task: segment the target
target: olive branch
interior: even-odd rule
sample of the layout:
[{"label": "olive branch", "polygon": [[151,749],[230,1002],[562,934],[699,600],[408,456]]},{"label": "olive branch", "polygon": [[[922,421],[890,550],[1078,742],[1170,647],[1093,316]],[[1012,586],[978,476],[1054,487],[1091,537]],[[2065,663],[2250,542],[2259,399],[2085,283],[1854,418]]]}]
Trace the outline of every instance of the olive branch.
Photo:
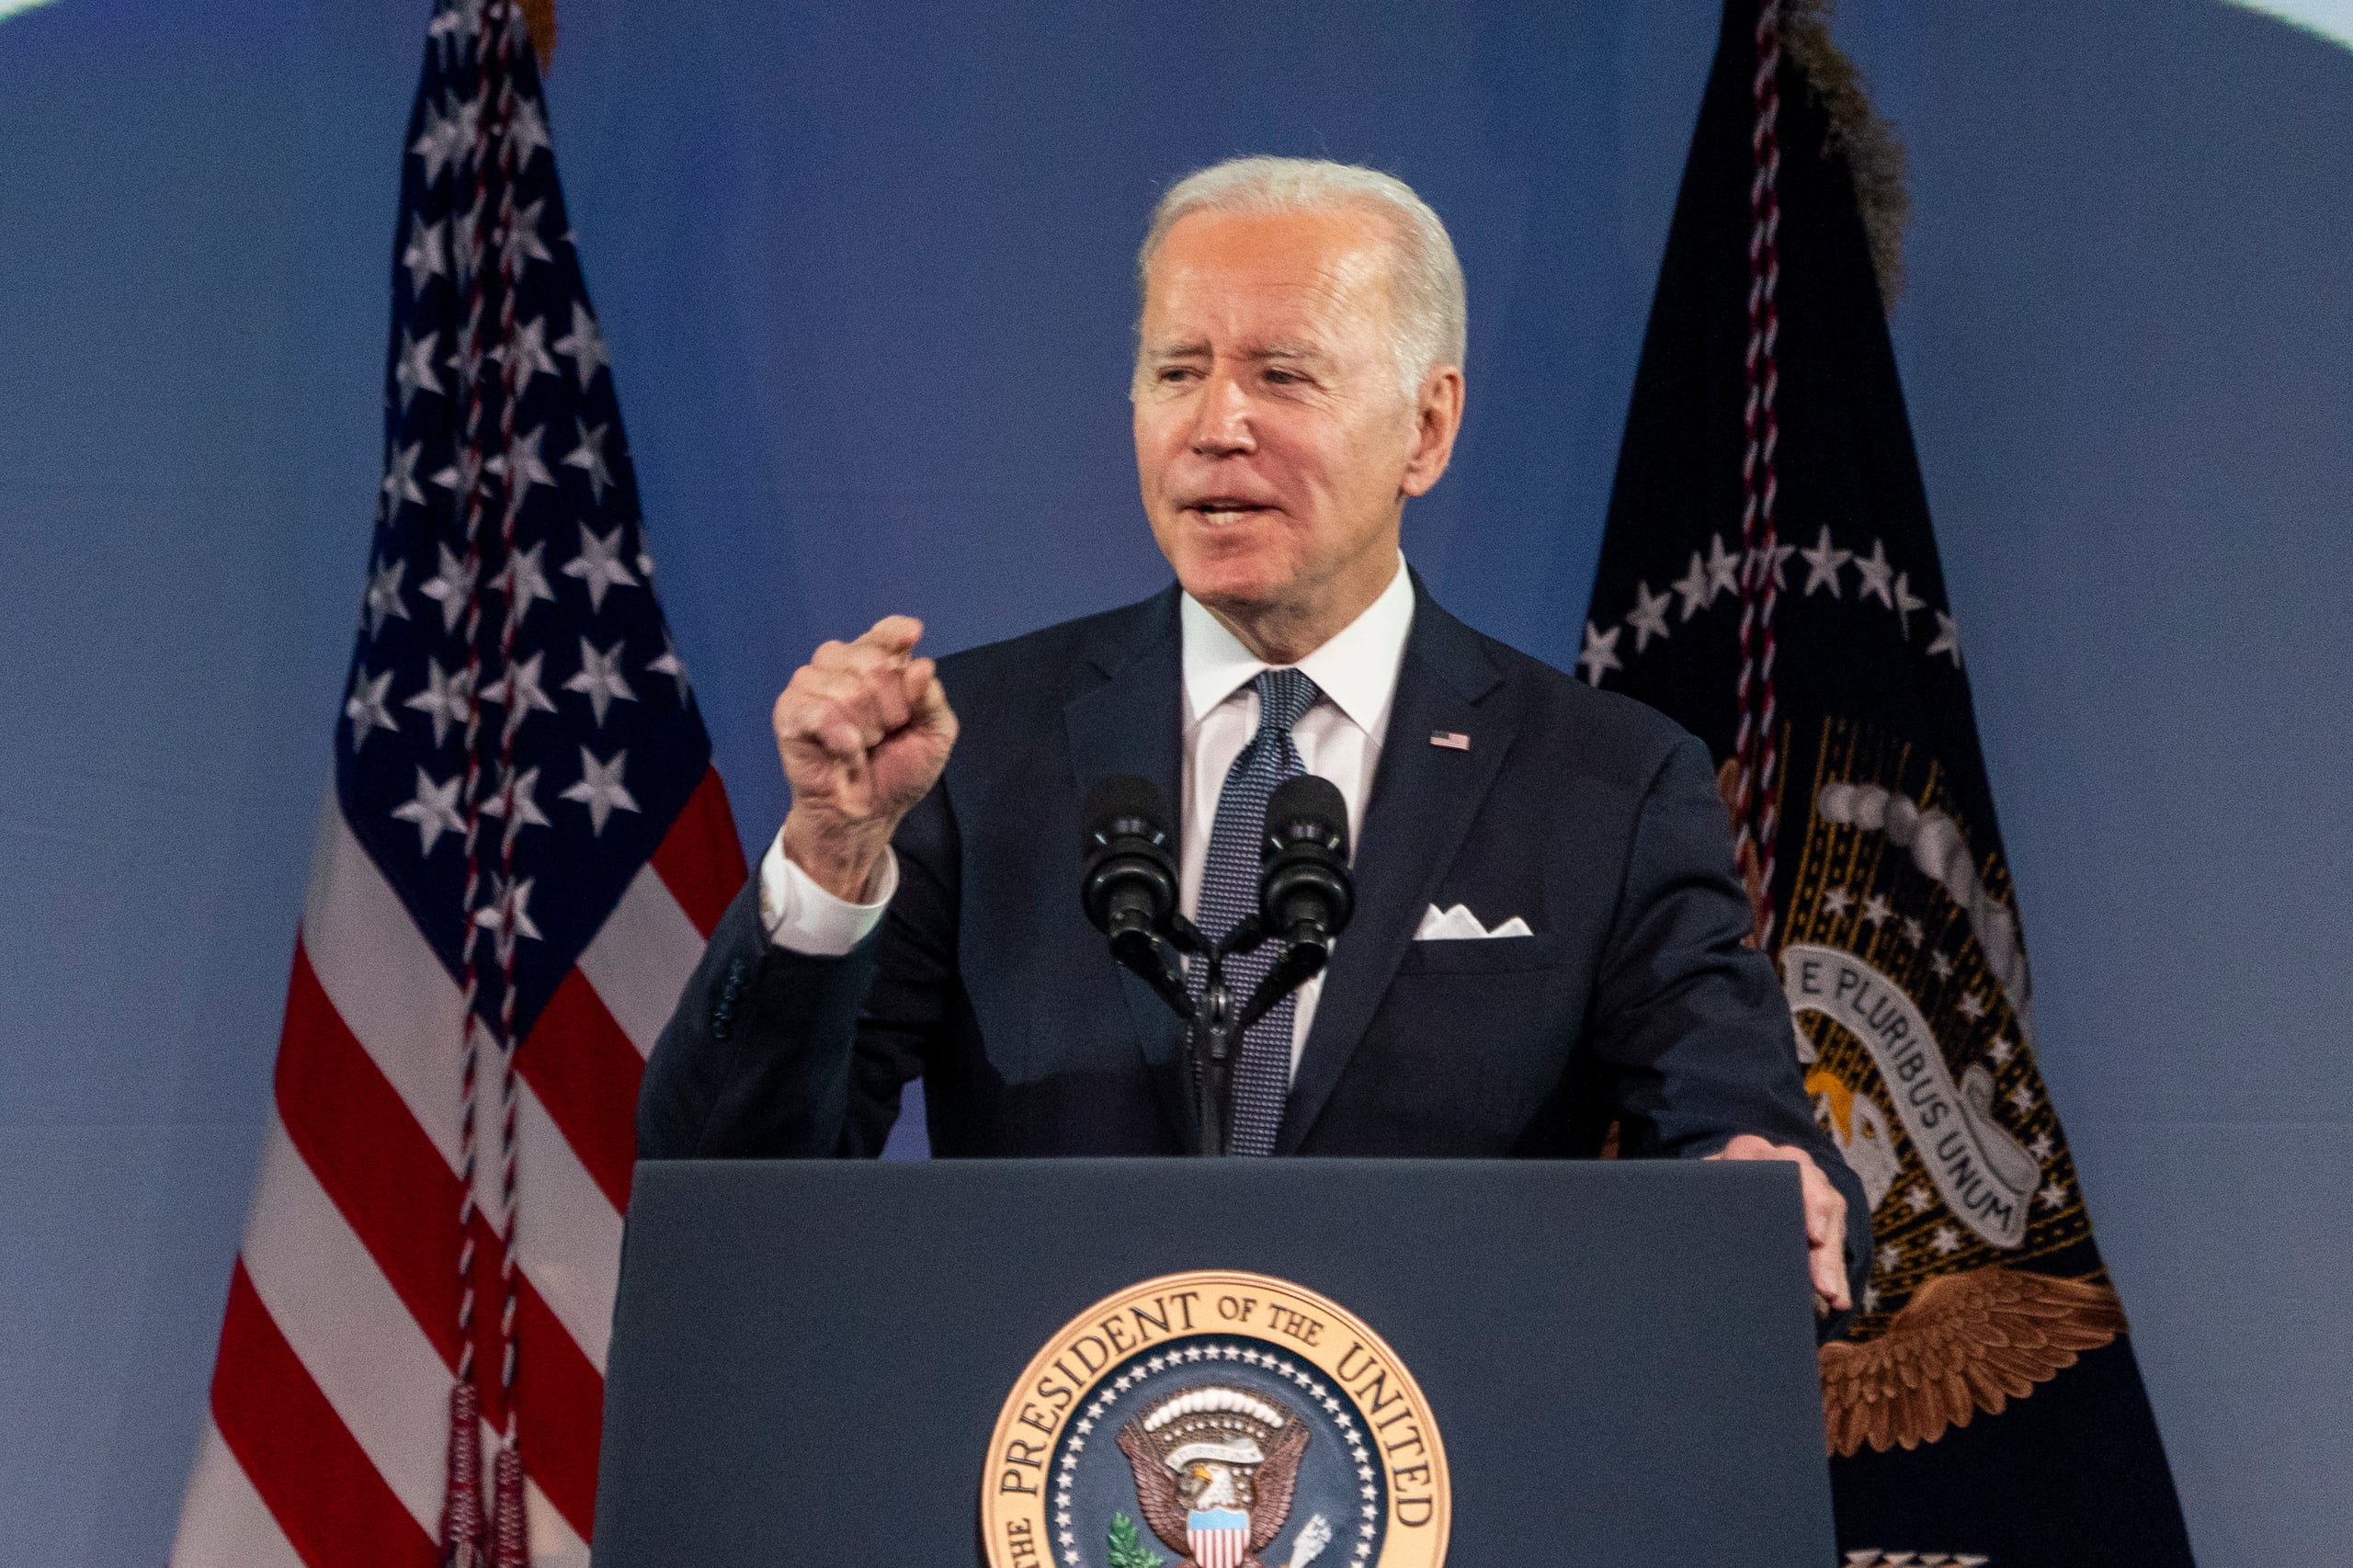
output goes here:
[{"label": "olive branch", "polygon": [[1109,1527],[1108,1540],[1108,1568],[1161,1568],[1165,1559],[1142,1546],[1134,1520],[1122,1511],[1114,1515]]}]

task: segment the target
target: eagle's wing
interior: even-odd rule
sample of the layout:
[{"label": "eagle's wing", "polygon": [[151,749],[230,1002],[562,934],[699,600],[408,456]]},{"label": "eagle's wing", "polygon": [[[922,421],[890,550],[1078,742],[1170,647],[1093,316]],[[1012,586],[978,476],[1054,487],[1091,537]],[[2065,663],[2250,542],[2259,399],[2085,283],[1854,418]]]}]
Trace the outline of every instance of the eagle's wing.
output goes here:
[{"label": "eagle's wing", "polygon": [[1821,1347],[1820,1368],[1829,1448],[1836,1454],[1851,1457],[1867,1440],[1876,1451],[1935,1441],[1950,1426],[1966,1426],[1978,1409],[1998,1415],[2011,1398],[2024,1398],[2086,1351],[2107,1345],[2127,1326],[2118,1299],[2109,1286],[1991,1266],[1925,1282],[1877,1338],[1860,1344],[1835,1342]]},{"label": "eagle's wing", "polygon": [[1253,1473],[1254,1505],[1251,1515],[1250,1552],[1263,1551],[1279,1533],[1290,1512],[1299,1468],[1309,1436],[1304,1421],[1293,1418]]},{"label": "eagle's wing", "polygon": [[1131,1421],[1119,1431],[1116,1442],[1130,1462],[1135,1480],[1141,1509],[1154,1534],[1182,1559],[1190,1557],[1186,1524],[1187,1511],[1177,1494],[1176,1478],[1160,1460],[1138,1423]]}]

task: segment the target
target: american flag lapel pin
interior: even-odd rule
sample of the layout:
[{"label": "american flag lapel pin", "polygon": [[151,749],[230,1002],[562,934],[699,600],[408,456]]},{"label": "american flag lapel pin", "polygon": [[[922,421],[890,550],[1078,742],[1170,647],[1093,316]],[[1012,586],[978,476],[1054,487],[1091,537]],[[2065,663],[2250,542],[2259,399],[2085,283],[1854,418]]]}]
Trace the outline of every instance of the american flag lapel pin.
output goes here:
[{"label": "american flag lapel pin", "polygon": [[1470,737],[1462,733],[1448,731],[1432,732],[1429,742],[1433,746],[1466,752],[1471,748]]}]

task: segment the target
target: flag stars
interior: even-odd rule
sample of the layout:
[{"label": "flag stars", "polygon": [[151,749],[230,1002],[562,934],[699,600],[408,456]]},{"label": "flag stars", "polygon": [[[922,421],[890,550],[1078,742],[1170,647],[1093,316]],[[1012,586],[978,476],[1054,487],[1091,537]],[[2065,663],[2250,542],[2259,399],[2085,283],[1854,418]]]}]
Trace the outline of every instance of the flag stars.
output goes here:
[{"label": "flag stars", "polygon": [[1893,607],[1898,615],[1900,635],[1909,640],[1909,616],[1926,607],[1926,602],[1912,592],[1906,573],[1897,573],[1893,583],[1894,601]]},{"label": "flag stars", "polygon": [[1838,549],[1834,546],[1830,530],[1825,525],[1820,530],[1816,543],[1813,548],[1800,552],[1809,568],[1802,594],[1809,598],[1817,589],[1826,587],[1834,598],[1843,597],[1840,571],[1854,556],[1851,551]]},{"label": "flag stars", "polygon": [[1844,918],[1853,907],[1855,901],[1851,892],[1842,885],[1834,885],[1825,891],[1822,899],[1823,908],[1834,918]]},{"label": "flag stars", "polygon": [[1949,1256],[1961,1248],[1961,1239],[1958,1232],[1950,1225],[1942,1225],[1938,1228],[1931,1237],[1931,1246],[1940,1256]]},{"label": "flag stars", "polygon": [[679,703],[682,708],[688,702],[690,687],[686,665],[676,650],[665,625],[664,631],[665,653],[648,661],[645,668],[651,673],[668,676],[675,681]]},{"label": "flag stars", "polygon": [[2039,1162],[2049,1160],[2057,1146],[2048,1131],[2038,1133],[2029,1145],[2029,1151]]},{"label": "flag stars", "polygon": [[498,783],[490,790],[479,808],[483,816],[504,821],[502,844],[510,846],[525,827],[551,827],[551,824],[535,800],[540,769],[535,767],[512,774],[511,784],[503,769]]},{"label": "flag stars", "polygon": [[599,367],[610,365],[606,346],[594,315],[581,301],[573,302],[572,328],[569,334],[553,344],[554,352],[574,359],[575,375],[581,391],[585,392]]},{"label": "flag stars", "polygon": [[1887,900],[1874,892],[1865,902],[1862,907],[1861,920],[1865,923],[1879,926],[1893,917],[1893,908]]},{"label": "flag stars", "polygon": [[395,445],[381,484],[381,491],[389,508],[388,517],[396,517],[400,507],[406,504],[423,505],[425,498],[415,478],[415,471],[422,452],[422,441],[411,443],[404,449]]},{"label": "flag stars", "polygon": [[371,678],[361,665],[355,670],[353,683],[343,710],[350,723],[352,748],[357,754],[373,731],[380,729],[397,733],[397,722],[387,710],[385,699],[394,673],[389,669]]},{"label": "flag stars", "polygon": [[2046,1208],[2054,1211],[2064,1208],[2069,1200],[2070,1193],[2067,1187],[2054,1179],[2043,1186],[2037,1194],[2037,1201]]},{"label": "flag stars", "polygon": [[553,258],[540,235],[539,225],[546,201],[542,199],[517,210],[513,226],[505,233],[500,249],[500,260],[507,275],[519,280],[524,276],[529,262],[549,262]]},{"label": "flag stars", "polygon": [[553,602],[555,597],[541,563],[545,547],[541,542],[514,554],[493,580],[492,586],[510,597],[509,614],[518,626],[538,600]]},{"label": "flag stars", "polygon": [[1929,958],[1929,966],[1938,978],[1949,980],[1955,973],[1955,965],[1952,960],[1939,950],[1931,954]]},{"label": "flag stars", "polygon": [[[598,835],[614,811],[638,812],[642,810],[623,782],[627,750],[618,751],[608,762],[599,762],[585,745],[581,749],[583,778],[563,791],[563,799],[583,804],[589,812],[593,835]],[[1131,1380],[1123,1378],[1115,1384],[1123,1392]]]},{"label": "flag stars", "polygon": [[1869,558],[1856,556],[1854,563],[1859,573],[1859,602],[1865,597],[1876,597],[1892,611],[1895,607],[1893,564],[1885,558],[1883,540],[1874,540],[1872,553]]},{"label": "flag stars", "polygon": [[510,740],[533,711],[554,713],[557,709],[542,689],[540,673],[545,654],[536,652],[530,658],[513,665],[505,676],[482,687],[480,696],[483,700],[499,703],[507,709],[503,733],[504,738]]},{"label": "flag stars", "polygon": [[511,365],[516,396],[520,397],[528,393],[534,379],[542,374],[560,378],[560,370],[550,355],[546,342],[546,324],[543,316],[517,324],[510,343],[491,351],[490,358],[505,366]]},{"label": "flag stars", "polygon": [[428,658],[426,687],[406,699],[404,706],[427,714],[432,721],[435,747],[441,746],[449,730],[464,722],[470,703],[472,674],[462,665],[445,674],[436,658]]},{"label": "flag stars", "polygon": [[1962,661],[1958,641],[1957,627],[1953,617],[1945,611],[1938,610],[1933,613],[1938,630],[1927,649],[1927,655],[1933,657],[1941,654],[1949,657],[1955,670],[1961,667]]},{"label": "flag stars", "polygon": [[1877,1263],[1881,1271],[1892,1271],[1901,1265],[1901,1252],[1895,1244],[1882,1244],[1877,1250]]},{"label": "flag stars", "polygon": [[494,872],[491,900],[474,912],[473,923],[494,937],[502,962],[510,956],[519,939],[541,940],[541,933],[529,915],[528,905],[535,879],[523,878],[511,881]]},{"label": "flag stars", "polygon": [[1672,593],[1652,594],[1645,582],[1637,582],[1635,606],[1626,618],[1626,625],[1633,629],[1637,638],[1635,653],[1639,653],[1646,650],[1648,642],[1654,636],[1665,641],[1670,634],[1666,614],[1673,602]]},{"label": "flag stars", "polygon": [[[477,197],[472,207],[455,214],[451,220],[455,259],[458,269],[458,280],[461,287],[470,285],[483,260],[480,241],[483,231],[482,222],[487,195]],[[478,369],[478,361],[465,366],[470,380]]]},{"label": "flag stars", "polygon": [[553,485],[555,481],[540,453],[546,429],[541,426],[516,437],[508,451],[490,459],[484,465],[488,472],[505,477],[513,472],[512,483],[519,487],[518,495],[527,495],[531,485]]},{"label": "flag stars", "polygon": [[[580,527],[581,542],[577,555],[562,568],[563,574],[582,580],[591,600],[592,609],[600,610],[603,597],[611,586],[639,586],[639,581],[619,557],[623,529],[618,527],[604,536],[597,535],[584,523]],[[649,666],[658,673],[671,674],[658,659]]]},{"label": "flag stars", "polygon": [[463,834],[464,823],[455,802],[463,780],[463,771],[454,773],[446,783],[437,784],[422,766],[417,768],[415,798],[392,808],[392,816],[414,824],[418,827],[420,855],[430,856],[440,836],[446,833]]},{"label": "flag stars", "polygon": [[593,502],[600,506],[604,491],[614,483],[603,448],[610,426],[607,425],[588,426],[585,420],[575,420],[579,437],[578,444],[563,460],[565,465],[585,471],[591,484]]},{"label": "flag stars", "polygon": [[564,682],[563,689],[586,695],[597,724],[600,730],[611,702],[639,700],[620,669],[625,643],[617,640],[608,650],[598,652],[585,636],[580,639],[581,668]]},{"label": "flag stars", "polygon": [[402,330],[403,343],[394,370],[401,410],[405,415],[415,393],[421,391],[442,396],[444,392],[434,367],[435,347],[439,335],[438,332],[427,332],[422,339],[414,338],[404,325]]},{"label": "flag stars", "polygon": [[1778,542],[1768,550],[1761,549],[1748,552],[1747,564],[1755,574],[1754,580],[1759,591],[1768,580],[1777,592],[1784,586],[1785,569],[1789,558],[1796,552],[1796,547]]},{"label": "flag stars", "polygon": [[428,188],[439,182],[446,169],[459,162],[472,140],[474,114],[471,106],[453,108],[448,94],[438,101],[426,104],[426,122],[411,150],[425,165],[425,180]]},{"label": "flag stars", "polygon": [[1917,918],[1906,916],[1901,923],[1904,938],[1907,944],[1916,948],[1925,941],[1925,927]]},{"label": "flag stars", "polygon": [[381,564],[372,571],[363,599],[363,618],[367,623],[370,639],[379,636],[386,620],[390,619],[409,619],[409,614],[401,592],[402,581],[407,568],[405,562],[398,559]]},{"label": "flag stars", "polygon": [[1903,1200],[1914,1215],[1923,1214],[1933,1206],[1934,1198],[1927,1187],[1916,1183],[1906,1188],[1903,1195]]},{"label": "flag stars", "polygon": [[440,604],[446,633],[454,632],[473,592],[479,571],[478,562],[456,556],[446,544],[438,545],[439,571],[436,576],[420,585],[420,593]]},{"label": "flag stars", "polygon": [[506,129],[505,142],[516,173],[527,169],[537,150],[552,148],[545,119],[537,98],[519,95]]},{"label": "flag stars", "polygon": [[1972,1022],[1980,1020],[1987,1014],[1987,1005],[1972,992],[1964,994],[1957,1003],[1958,1011]]},{"label": "flag stars", "polygon": [[1615,649],[1623,628],[1614,627],[1606,632],[1598,631],[1589,620],[1586,626],[1584,649],[1577,662],[1580,669],[1585,671],[1588,684],[1598,687],[1607,671],[1623,669]]},{"label": "flag stars", "polygon": [[1670,590],[1681,598],[1680,619],[1687,623],[1711,603],[1713,598],[1707,569],[1699,552],[1691,552],[1686,574],[1670,585]]},{"label": "flag stars", "polygon": [[409,239],[402,256],[402,265],[409,274],[412,299],[418,297],[431,278],[449,276],[449,257],[444,222],[437,222],[429,226],[418,216],[413,214]]},{"label": "flag stars", "polygon": [[1710,542],[1710,556],[1706,565],[1708,579],[1708,604],[1711,605],[1719,594],[1729,593],[1737,597],[1740,591],[1738,576],[1742,557],[1726,550],[1721,534],[1712,534]]},{"label": "flag stars", "polygon": [[1994,1040],[1986,1051],[1987,1058],[1997,1065],[2006,1065],[2014,1053],[2015,1046],[2006,1036]]},{"label": "flag stars", "polygon": [[2030,1115],[2036,1107],[2036,1098],[2031,1089],[2027,1084],[2022,1083],[2014,1087],[2006,1098],[2021,1116]]}]

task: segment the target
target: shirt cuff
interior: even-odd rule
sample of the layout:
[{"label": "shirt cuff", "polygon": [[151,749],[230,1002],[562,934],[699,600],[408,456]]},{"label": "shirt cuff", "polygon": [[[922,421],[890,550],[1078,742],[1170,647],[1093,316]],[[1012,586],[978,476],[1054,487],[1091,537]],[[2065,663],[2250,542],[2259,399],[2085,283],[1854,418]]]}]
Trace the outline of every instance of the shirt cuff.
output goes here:
[{"label": "shirt cuff", "polygon": [[759,863],[759,896],[762,920],[772,943],[787,950],[810,957],[839,957],[851,951],[878,927],[899,882],[895,853],[888,848],[870,888],[872,902],[854,903],[834,895],[783,853],[780,828]]}]

